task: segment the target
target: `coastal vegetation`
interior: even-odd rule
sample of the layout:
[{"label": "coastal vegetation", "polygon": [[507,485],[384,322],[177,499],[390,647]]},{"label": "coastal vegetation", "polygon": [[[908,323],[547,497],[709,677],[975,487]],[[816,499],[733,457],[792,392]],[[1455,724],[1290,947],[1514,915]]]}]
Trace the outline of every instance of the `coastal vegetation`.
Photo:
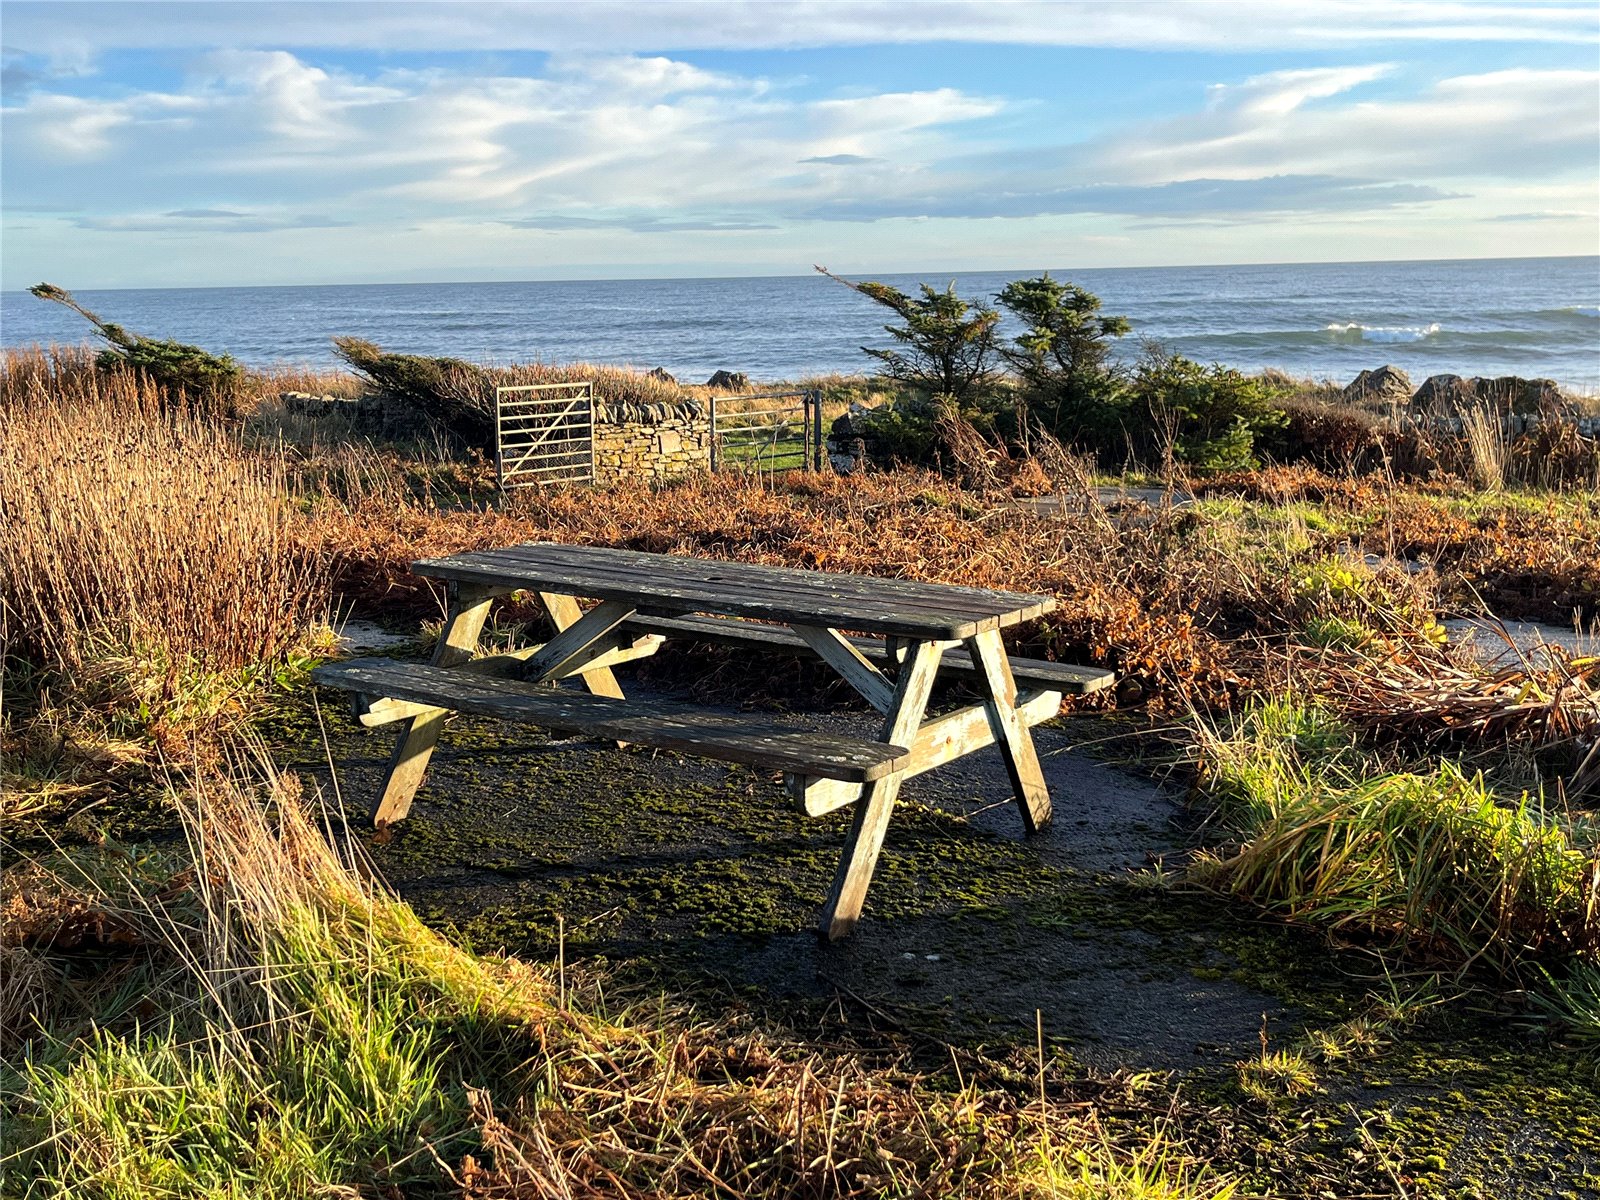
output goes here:
[{"label": "coastal vegetation", "polygon": [[[911,335],[879,379],[820,380],[844,442],[887,430],[864,469],[529,490],[497,503],[481,422],[495,383],[590,378],[608,403],[669,403],[701,393],[638,373],[543,365],[488,367],[340,343],[357,376],[239,370],[230,421],[192,411],[189,388],[135,357],[8,351],[0,379],[0,618],[4,640],[4,886],[0,890],[0,1166],[6,1195],[931,1196],[1170,1198],[1282,1195],[1508,1195],[1528,1169],[1581,1195],[1600,1186],[1595,1053],[1600,1031],[1600,656],[1552,644],[1481,659],[1446,630],[1444,618],[1512,619],[1591,627],[1600,614],[1600,464],[1592,441],[1554,418],[1530,436],[1544,451],[1420,422],[1315,387],[1151,353],[1130,373],[1111,368],[1104,345],[1127,331],[1084,292],[1044,278],[999,299],[1027,331],[979,363],[964,355],[983,313],[935,290],[891,304]],[[440,608],[413,559],[537,538],[1044,592],[1061,606],[1017,635],[1029,654],[1114,667],[1120,686],[1062,715],[1063,737],[1184,794],[1170,854],[1094,877],[1021,858],[930,805],[907,814],[922,836],[883,885],[887,912],[956,922],[958,943],[1012,928],[1109,956],[1139,946],[1139,978],[1226,979],[1277,1013],[1255,1047],[1185,1068],[1102,1068],[1055,1044],[1032,1009],[983,1036],[941,1023],[936,1010],[833,989],[818,1003],[774,998],[592,932],[622,918],[676,920],[708,884],[682,874],[611,880],[602,903],[516,890],[498,912],[414,908],[378,877],[423,855],[430,872],[511,872],[548,846],[374,841],[318,767],[351,753],[305,672],[340,649],[331,627],[355,616],[412,637]],[[745,955],[787,932],[795,878],[734,864],[707,866],[738,898],[710,905]],[[773,703],[848,704],[822,673],[773,659],[770,680],[738,680]],[[728,660],[713,651],[650,660],[654,683],[727,690]],[[593,801],[584,779],[517,766],[519,786],[579,817]],[[540,637],[537,603],[514,597],[496,609],[489,635],[505,643]],[[702,802],[666,793],[625,795],[630,820],[681,823]],[[730,831],[772,789],[752,773],[722,821]],[[932,331],[956,341],[936,368],[910,365]],[[1397,1083],[1443,1076],[1422,1104],[1393,1101]],[[386,412],[379,434],[357,433],[352,408]],[[291,411],[283,392],[351,398]],[[803,854],[787,826],[762,852]]]},{"label": "coastal vegetation", "polygon": [[229,355],[211,353],[197,346],[168,339],[155,339],[129,332],[121,325],[105,321],[78,303],[69,291],[48,283],[41,283],[28,289],[35,297],[63,305],[86,319],[106,346],[96,358],[96,364],[103,372],[125,367],[139,372],[159,388],[161,396],[181,405],[230,408],[243,376],[243,368]]},{"label": "coastal vegetation", "polygon": [[[1030,453],[1035,431],[1094,455],[1100,466],[1172,469],[1176,463],[1204,472],[1306,462],[1341,472],[1384,470],[1415,480],[1450,471],[1485,489],[1501,486],[1512,472],[1528,483],[1600,486],[1600,459],[1594,438],[1577,433],[1578,403],[1547,381],[1438,378],[1412,393],[1403,374],[1387,366],[1340,390],[1267,372],[1252,377],[1222,364],[1199,364],[1148,340],[1131,368],[1112,361],[1111,343],[1133,331],[1126,317],[1102,314],[1100,300],[1086,290],[1047,275],[1010,282],[993,299],[998,308],[924,285],[919,299],[883,283],[847,281],[820,267],[816,269],[896,314],[903,322],[883,327],[897,345],[888,349],[862,347],[884,378],[907,388],[890,402],[853,415],[837,433],[862,439],[880,460],[930,465],[946,447],[951,415],[1007,449]],[[1529,412],[1544,418],[1537,436],[1515,447],[1501,429],[1506,414]],[[1431,437],[1435,417],[1454,421],[1451,437]],[[1008,341],[1001,336],[1002,312],[1022,330]]]}]

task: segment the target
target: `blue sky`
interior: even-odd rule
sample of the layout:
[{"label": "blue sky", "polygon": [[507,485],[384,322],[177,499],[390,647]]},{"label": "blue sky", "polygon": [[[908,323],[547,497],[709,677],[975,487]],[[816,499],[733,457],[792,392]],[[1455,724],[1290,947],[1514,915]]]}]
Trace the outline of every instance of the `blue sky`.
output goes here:
[{"label": "blue sky", "polygon": [[80,288],[799,273],[816,261],[849,272],[1595,254],[1600,236],[1600,5],[1261,0],[1069,3],[501,3],[3,2],[0,11],[6,79],[0,133],[0,287],[47,279]]}]

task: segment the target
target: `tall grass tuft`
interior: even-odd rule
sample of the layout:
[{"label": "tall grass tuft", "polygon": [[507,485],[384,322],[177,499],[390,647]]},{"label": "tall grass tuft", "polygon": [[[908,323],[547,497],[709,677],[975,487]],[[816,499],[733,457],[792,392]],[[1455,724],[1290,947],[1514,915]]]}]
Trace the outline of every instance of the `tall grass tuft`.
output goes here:
[{"label": "tall grass tuft", "polygon": [[1201,733],[1202,787],[1217,802],[1219,815],[1241,838],[1233,849],[1204,856],[1194,865],[1194,878],[1283,914],[1350,936],[1361,936],[1464,969],[1479,963],[1514,978],[1538,958],[1600,960],[1600,848],[1581,844],[1529,796],[1503,805],[1483,781],[1447,761],[1428,773],[1368,773],[1348,734],[1322,710],[1280,703],[1254,710],[1231,731]]},{"label": "tall grass tuft", "polygon": [[482,1085],[504,1080],[520,1059],[494,1055],[506,1045],[496,1034],[549,1011],[545,991],[530,974],[494,969],[428,931],[408,909],[369,886],[331,849],[290,777],[272,777],[267,802],[236,781],[201,774],[190,791],[173,797],[184,819],[192,865],[157,891],[131,876],[121,884],[85,878],[92,898],[134,931],[148,958],[177,967],[146,972],[144,1020],[96,1016],[80,1041],[39,1030],[6,1100],[20,1118],[8,1132],[11,1162],[41,1195],[305,1197],[333,1194],[356,1183],[402,1188],[440,1175],[431,1147],[458,1154],[469,1129],[459,1083],[442,1066],[452,1038],[473,1042]]},{"label": "tall grass tuft", "polygon": [[1499,409],[1486,405],[1479,405],[1463,410],[1462,421],[1467,463],[1474,486],[1485,491],[1499,491],[1505,486],[1510,462],[1510,448]]},{"label": "tall grass tuft", "polygon": [[300,533],[279,460],[244,452],[230,433],[193,414],[163,409],[157,387],[134,374],[80,372],[70,356],[0,384],[0,616],[9,652],[71,673],[109,656],[130,655],[176,670],[236,670],[280,658],[327,602],[322,570]]}]

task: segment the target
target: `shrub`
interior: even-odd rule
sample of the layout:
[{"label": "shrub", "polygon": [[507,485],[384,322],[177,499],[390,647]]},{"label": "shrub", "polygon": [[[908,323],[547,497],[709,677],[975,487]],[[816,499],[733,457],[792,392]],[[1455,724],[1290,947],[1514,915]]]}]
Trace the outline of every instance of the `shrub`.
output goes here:
[{"label": "shrub", "polygon": [[1593,493],[1600,493],[1600,436],[1585,437],[1580,431],[1577,421],[1569,417],[1546,416],[1540,423],[1510,444],[1508,469],[1522,483],[1536,487],[1585,489]]},{"label": "shrub", "polygon": [[1150,440],[1170,437],[1178,459],[1203,470],[1231,470],[1255,465],[1255,439],[1264,432],[1282,427],[1286,418],[1277,401],[1277,392],[1270,384],[1219,364],[1206,366],[1151,345],[1138,365],[1133,382],[1134,413],[1147,453],[1157,448]]},{"label": "shrub", "polygon": [[166,339],[153,339],[130,333],[119,325],[105,322],[77,302],[68,291],[51,284],[41,283],[29,289],[34,296],[64,305],[87,319],[109,346],[96,359],[99,369],[109,371],[127,367],[144,373],[175,399],[232,413],[245,372],[230,355],[215,355],[199,347]]},{"label": "shrub", "polygon": [[1392,428],[1383,418],[1359,406],[1302,396],[1288,396],[1281,403],[1285,418],[1282,426],[1264,433],[1262,444],[1276,459],[1288,463],[1308,462],[1324,471],[1364,472],[1381,467],[1387,458],[1386,435]]},{"label": "shrub", "polygon": [[336,355],[352,369],[367,378],[387,398],[437,424],[470,445],[492,450],[495,435],[493,390],[480,368],[462,359],[386,352],[370,341],[342,335],[333,339]]},{"label": "shrub", "polygon": [[902,349],[862,349],[880,364],[880,373],[890,379],[911,384],[936,397],[947,397],[959,404],[994,379],[997,353],[995,333],[1000,317],[996,310],[957,297],[953,280],[943,291],[924,283],[918,298],[878,282],[857,283],[836,276],[819,266],[818,271],[894,312],[905,324],[883,326]]}]

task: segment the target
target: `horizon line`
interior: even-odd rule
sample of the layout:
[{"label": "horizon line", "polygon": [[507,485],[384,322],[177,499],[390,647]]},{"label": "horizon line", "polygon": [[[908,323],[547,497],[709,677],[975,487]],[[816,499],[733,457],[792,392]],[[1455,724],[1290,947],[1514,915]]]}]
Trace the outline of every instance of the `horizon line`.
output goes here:
[{"label": "horizon line", "polygon": [[[472,286],[615,282],[626,283],[784,279],[803,278],[815,274],[815,270],[780,274],[585,276],[539,279],[448,279],[396,281],[348,281],[333,283],[310,283],[88,286],[70,289],[85,292],[235,290],[302,288]],[[1298,260],[1056,268],[1020,267],[986,267],[952,271],[948,268],[839,272],[864,277],[920,275],[1008,274],[1038,271],[1051,272],[1160,271],[1266,267],[1421,264],[1467,262],[1517,262],[1591,258],[1600,259],[1600,252],[1547,255],[1493,255],[1437,258]],[[0,289],[0,294],[27,295],[31,286]]]}]

